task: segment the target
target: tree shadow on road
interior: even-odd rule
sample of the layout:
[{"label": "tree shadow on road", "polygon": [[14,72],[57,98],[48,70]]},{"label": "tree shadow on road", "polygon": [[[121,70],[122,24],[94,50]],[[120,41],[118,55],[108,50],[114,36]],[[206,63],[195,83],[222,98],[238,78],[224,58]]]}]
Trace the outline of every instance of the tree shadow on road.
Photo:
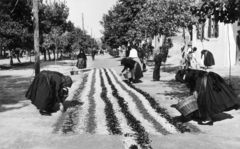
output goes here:
[{"label": "tree shadow on road", "polygon": [[[0,91],[0,112],[4,112],[10,110],[19,109],[26,106],[28,105],[24,105],[20,107],[10,107],[8,106],[13,105],[25,100],[28,100],[25,98],[25,94],[30,84],[30,78],[17,76],[6,75],[4,76],[0,76],[0,82],[1,86]],[[5,107],[7,106],[8,108]]]},{"label": "tree shadow on road", "polygon": [[162,66],[162,71],[165,72],[172,74],[172,73],[176,74],[179,69],[179,66],[173,66],[169,65],[169,67],[167,64],[166,66]]},{"label": "tree shadow on road", "polygon": [[10,66],[11,65],[0,65],[1,70],[9,70],[9,69],[13,70],[17,70],[28,69],[33,68],[34,64],[34,62],[25,62],[21,63],[15,63]]},{"label": "tree shadow on road", "polygon": [[190,94],[189,95],[189,90],[186,86],[185,84],[182,84],[173,79],[171,80],[164,81],[163,79],[162,83],[163,81],[166,85],[167,86],[171,88],[172,88],[172,90],[168,92],[165,92],[164,94],[165,96],[169,96],[173,98],[180,99],[187,98]]},{"label": "tree shadow on road", "polygon": [[[238,96],[239,94],[239,99],[240,97],[240,76],[231,76],[230,83],[230,85],[233,89]],[[229,77],[227,76],[225,76],[223,77],[227,84],[229,84]]]}]

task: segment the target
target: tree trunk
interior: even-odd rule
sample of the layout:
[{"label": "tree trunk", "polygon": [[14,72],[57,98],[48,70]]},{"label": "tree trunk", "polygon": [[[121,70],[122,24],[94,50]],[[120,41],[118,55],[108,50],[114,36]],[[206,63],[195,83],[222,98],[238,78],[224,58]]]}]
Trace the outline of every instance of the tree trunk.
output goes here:
[{"label": "tree trunk", "polygon": [[6,58],[6,49],[4,47],[4,56],[2,57]]},{"label": "tree trunk", "polygon": [[60,59],[59,58],[59,53],[57,49],[56,50],[56,60]]},{"label": "tree trunk", "polygon": [[51,54],[49,49],[47,50],[49,59],[47,60],[51,61]]},{"label": "tree trunk", "polygon": [[60,57],[62,61],[63,59],[63,52],[61,50]]},{"label": "tree trunk", "polygon": [[10,64],[12,67],[13,63],[13,59],[11,50],[9,50],[9,54]]},{"label": "tree trunk", "polygon": [[33,14],[34,18],[33,22],[34,32],[34,42],[35,58],[35,76],[40,73],[40,60],[39,45],[39,15],[38,17],[39,9],[38,7],[39,3],[38,5],[39,1],[37,0],[33,0]]},{"label": "tree trunk", "polygon": [[183,35],[182,35],[184,39],[184,45],[186,45],[186,39],[185,32],[185,28],[183,28]]},{"label": "tree trunk", "polygon": [[19,53],[17,54],[16,55],[17,59],[20,64],[21,62],[19,57],[20,53]]},{"label": "tree trunk", "polygon": [[55,50],[53,50],[54,60],[56,60]]},{"label": "tree trunk", "polygon": [[46,54],[46,49],[43,49],[44,57],[44,61],[48,60],[47,59]]},{"label": "tree trunk", "polygon": [[2,46],[0,44],[0,57],[2,60]]},{"label": "tree trunk", "polygon": [[10,64],[12,67],[13,63],[13,59],[11,55],[10,57]]}]

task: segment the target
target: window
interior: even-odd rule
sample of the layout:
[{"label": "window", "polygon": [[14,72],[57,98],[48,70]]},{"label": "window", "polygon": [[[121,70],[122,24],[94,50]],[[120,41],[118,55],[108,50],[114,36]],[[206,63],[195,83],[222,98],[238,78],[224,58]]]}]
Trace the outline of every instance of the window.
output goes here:
[{"label": "window", "polygon": [[200,40],[204,39],[204,31],[205,23],[201,24],[198,24],[197,27],[197,39],[201,39]]},{"label": "window", "polygon": [[212,18],[208,20],[208,38],[217,38],[219,34],[219,28],[218,23],[216,23],[214,18]]}]

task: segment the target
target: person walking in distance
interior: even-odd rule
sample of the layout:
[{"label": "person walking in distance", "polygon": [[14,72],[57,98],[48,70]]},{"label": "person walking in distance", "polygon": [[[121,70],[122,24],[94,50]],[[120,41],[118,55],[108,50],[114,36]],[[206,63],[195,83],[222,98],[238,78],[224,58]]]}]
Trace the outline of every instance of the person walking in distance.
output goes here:
[{"label": "person walking in distance", "polygon": [[95,48],[93,48],[91,53],[92,57],[92,60],[95,60],[95,55],[96,53]]},{"label": "person walking in distance", "polygon": [[160,68],[163,58],[162,47],[159,47],[159,49],[158,53],[155,54],[154,59],[155,65],[153,73],[153,80],[151,81],[159,81],[160,79]]}]

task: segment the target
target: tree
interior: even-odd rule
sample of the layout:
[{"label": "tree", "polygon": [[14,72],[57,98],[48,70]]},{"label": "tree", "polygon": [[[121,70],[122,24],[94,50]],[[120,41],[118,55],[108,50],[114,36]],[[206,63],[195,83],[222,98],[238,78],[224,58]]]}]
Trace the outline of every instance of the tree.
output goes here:
[{"label": "tree", "polygon": [[117,4],[108,12],[109,13],[104,15],[102,21],[100,22],[104,28],[103,35],[104,33],[104,38],[103,38],[106,44],[107,44],[113,48],[115,48],[123,44],[126,45],[128,41],[134,40],[137,36],[135,32],[132,31],[137,27],[133,24],[136,19],[137,14],[140,12],[143,6],[146,2],[146,0],[138,1],[140,0],[119,0]]},{"label": "tree", "polygon": [[[32,38],[33,34],[33,29],[31,17],[32,16],[31,12],[32,8],[32,4],[31,0],[21,0],[17,1],[18,3],[15,1],[2,0],[1,2],[0,0],[0,25],[1,23],[0,32],[0,40],[5,43],[6,48],[10,50],[10,51],[14,51],[18,48],[24,49],[28,49],[33,47],[33,44],[29,44],[30,40],[31,41],[33,42]],[[12,64],[12,56],[10,59],[10,64]],[[19,62],[21,61],[18,58]],[[18,54],[17,57],[19,56]]]},{"label": "tree", "polygon": [[[69,14],[69,9],[65,3],[65,2],[58,1],[60,2],[53,1],[55,2],[48,2],[47,0],[47,3],[42,5],[41,14],[41,18],[40,31],[41,29],[40,35],[42,38],[42,51],[46,56],[46,50],[48,51],[49,55],[49,60],[51,60],[50,53],[51,50],[54,54],[54,60],[58,59],[58,48],[60,45],[60,38],[63,33],[67,30],[72,30],[74,26],[73,27],[73,23],[69,21],[67,23],[67,18]],[[57,54],[57,58],[55,54],[55,52]]]},{"label": "tree", "polygon": [[192,0],[176,0],[178,1],[170,0],[153,0],[149,1],[127,0],[119,0],[117,4],[108,13],[103,16],[103,20],[101,22],[104,28],[103,34],[104,34],[104,42],[112,47],[115,47],[132,40],[140,41],[147,37],[150,38],[160,34],[161,35],[170,36],[179,31],[179,28],[187,29],[191,32],[191,25],[195,22],[190,13],[190,9],[193,4]]}]

